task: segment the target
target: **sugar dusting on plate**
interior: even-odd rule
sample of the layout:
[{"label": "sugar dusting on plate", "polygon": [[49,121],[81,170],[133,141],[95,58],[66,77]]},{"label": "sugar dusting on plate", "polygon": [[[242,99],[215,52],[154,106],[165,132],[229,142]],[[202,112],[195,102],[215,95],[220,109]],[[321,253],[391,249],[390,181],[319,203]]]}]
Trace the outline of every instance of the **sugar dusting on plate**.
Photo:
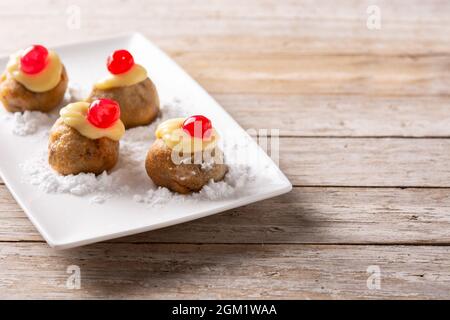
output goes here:
[{"label": "sugar dusting on plate", "polygon": [[[48,131],[55,119],[50,120],[43,117],[41,113],[31,113],[27,115],[23,114],[21,120],[15,122],[16,131],[22,130],[28,134],[36,133],[40,130],[33,131],[28,128],[44,127],[46,134],[42,140],[42,148],[41,152],[21,165],[24,173],[22,182],[32,184],[45,193],[62,194],[70,194],[75,196],[86,197],[93,203],[101,204],[111,198],[121,196],[129,197],[139,203],[149,206],[161,206],[172,201],[193,201],[225,199],[244,192],[247,183],[253,179],[253,175],[248,166],[236,163],[226,162],[229,167],[229,171],[223,181],[217,182],[212,181],[205,185],[200,192],[189,195],[181,195],[174,193],[167,189],[156,186],[146,174],[144,163],[148,150],[155,139],[154,132],[158,124],[169,118],[187,116],[188,107],[179,100],[175,98],[172,102],[163,103],[159,118],[149,125],[127,130],[120,143],[120,153],[119,162],[113,170],[97,176],[93,174],[82,173],[77,175],[61,176],[51,169],[47,161],[47,145]],[[204,168],[208,169],[209,164],[204,164]],[[24,127],[29,129],[19,129]],[[236,145],[231,148],[236,149]]]},{"label": "sugar dusting on plate", "polygon": [[31,135],[36,133],[43,127],[47,127],[51,125],[55,121],[56,117],[48,114],[36,111],[26,111],[23,113],[17,112],[13,114],[9,115],[9,114],[5,117],[9,120],[10,118],[14,123],[12,129],[13,134],[20,136],[26,136]]},{"label": "sugar dusting on plate", "polygon": [[[11,123],[11,131],[14,135],[21,136],[28,136],[41,133],[45,134],[48,130],[51,127],[58,117],[59,108],[55,108],[57,109],[49,113],[45,113],[37,111],[30,111],[11,113],[7,113],[4,115],[4,119]],[[67,91],[61,104],[63,106],[69,103],[80,99],[81,95],[82,95],[81,90],[77,85],[71,85]]]}]

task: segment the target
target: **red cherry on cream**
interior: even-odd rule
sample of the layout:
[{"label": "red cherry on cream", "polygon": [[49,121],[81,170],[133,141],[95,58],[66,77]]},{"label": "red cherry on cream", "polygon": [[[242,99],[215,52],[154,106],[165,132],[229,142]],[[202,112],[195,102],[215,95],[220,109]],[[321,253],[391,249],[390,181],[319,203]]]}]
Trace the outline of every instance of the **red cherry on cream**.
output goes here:
[{"label": "red cherry on cream", "polygon": [[96,127],[104,129],[108,128],[115,124],[120,117],[120,106],[116,101],[108,99],[100,99],[93,101],[90,105],[87,116],[87,120]]},{"label": "red cherry on cream", "polygon": [[183,126],[182,127],[184,131],[188,133],[193,137],[202,138],[200,139],[208,138],[210,137],[212,129],[212,125],[210,120],[204,116],[200,115],[195,115],[188,118],[183,122]]},{"label": "red cherry on cream", "polygon": [[48,51],[44,46],[40,45],[34,45],[25,49],[20,59],[20,65],[21,71],[27,74],[36,74],[42,71],[45,67],[47,63]]},{"label": "red cherry on cream", "polygon": [[124,73],[128,71],[132,68],[134,64],[134,60],[132,55],[131,54],[131,53],[126,50],[115,50],[107,59],[107,67],[109,71],[113,74],[120,74]]}]

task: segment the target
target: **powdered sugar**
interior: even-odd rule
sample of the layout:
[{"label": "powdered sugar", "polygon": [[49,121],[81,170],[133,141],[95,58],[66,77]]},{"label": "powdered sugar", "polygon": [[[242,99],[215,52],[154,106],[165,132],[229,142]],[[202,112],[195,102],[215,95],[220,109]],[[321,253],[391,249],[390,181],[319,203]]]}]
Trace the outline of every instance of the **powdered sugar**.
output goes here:
[{"label": "powdered sugar", "polygon": [[184,197],[180,195],[172,193],[169,189],[160,187],[154,189],[150,189],[143,194],[136,194],[132,197],[134,201],[148,205],[148,206],[159,207],[171,201],[183,201]]},{"label": "powdered sugar", "polygon": [[[173,201],[194,201],[223,199],[244,191],[246,182],[251,181],[252,175],[248,167],[236,164],[228,163],[229,170],[223,182],[209,182],[200,192],[190,195],[178,195],[165,188],[158,187],[150,180],[145,171],[144,163],[148,150],[155,139],[154,132],[158,124],[170,118],[187,116],[188,106],[184,105],[180,100],[176,99],[163,104],[159,118],[150,125],[127,130],[121,141],[119,162],[111,172],[98,175],[84,173],[76,175],[63,176],[59,175],[50,168],[47,161],[46,140],[43,144],[43,151],[35,157],[22,164],[25,182],[33,184],[43,192],[61,194],[70,194],[75,196],[88,197],[92,203],[101,204],[113,197],[124,196],[128,197],[139,203],[149,206],[157,207]],[[206,162],[202,167],[206,169],[212,165]],[[34,119],[39,117],[35,114]]]},{"label": "powdered sugar", "polygon": [[[37,111],[30,111],[11,113],[4,114],[4,118],[11,124],[11,131],[14,135],[21,136],[27,136],[41,133],[45,135],[56,120],[58,118],[59,108],[57,108],[49,113],[45,113]],[[80,87],[75,84],[70,84],[68,89],[61,104],[63,106],[71,102],[81,99],[82,93]]]},{"label": "powdered sugar", "polygon": [[23,113],[18,112],[11,115],[6,116],[7,120],[11,120],[13,123],[12,130],[13,134],[20,136],[24,136],[31,135],[36,133],[42,129],[47,127],[53,124],[57,117],[40,112],[34,111],[26,111]]},{"label": "powdered sugar", "polygon": [[211,181],[201,189],[198,193],[193,195],[193,199],[203,199],[216,200],[226,198],[234,195],[237,191],[241,194],[245,192],[245,185],[250,181],[254,179],[248,166],[240,165],[236,165],[229,166],[229,170],[223,181],[217,182]]}]

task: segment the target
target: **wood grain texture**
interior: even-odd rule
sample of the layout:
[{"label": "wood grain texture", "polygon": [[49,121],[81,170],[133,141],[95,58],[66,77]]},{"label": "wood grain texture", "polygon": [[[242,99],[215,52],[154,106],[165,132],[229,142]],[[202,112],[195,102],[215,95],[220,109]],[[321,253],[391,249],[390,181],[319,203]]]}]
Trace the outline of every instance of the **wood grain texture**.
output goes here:
[{"label": "wood grain texture", "polygon": [[261,94],[214,94],[215,99],[246,129],[280,129],[280,136],[337,137],[343,136],[360,137],[450,137],[450,117],[448,117],[448,108],[450,99],[438,97],[418,97],[413,99],[409,97],[375,97],[343,95],[283,95]]},{"label": "wood grain texture", "polygon": [[[165,299],[202,298],[206,299],[255,298],[267,299],[274,298],[308,299],[391,298],[447,298],[450,285],[449,259],[442,259],[450,254],[450,247],[398,246],[394,247],[376,246],[243,245],[194,245],[180,244],[176,245],[148,244],[100,244],[79,249],[64,251],[53,251],[44,244],[16,244],[0,245],[0,298],[146,298]],[[81,273],[81,290],[67,290],[66,283],[69,276],[66,272],[68,265],[79,265]],[[368,289],[367,280],[370,275],[366,269],[373,265],[379,266],[381,273],[381,286],[379,290]]]},{"label": "wood grain texture", "polygon": [[338,94],[376,96],[423,96],[425,91],[427,96],[438,96],[449,97],[450,79],[449,72],[450,55],[410,57],[406,56],[327,55],[315,55],[243,53],[230,53],[226,52],[210,53],[198,53],[194,52],[176,56],[176,60],[197,80],[204,85],[207,90],[213,93],[262,93],[285,94]]},{"label": "wood grain texture", "polygon": [[[438,0],[423,1],[397,0],[360,1],[258,0],[212,0],[207,2],[194,0],[108,0],[90,1],[17,0],[0,2],[0,55],[5,55],[33,43],[56,45],[96,39],[138,30],[162,48],[218,100],[244,128],[280,129],[280,166],[297,187],[290,194],[178,226],[63,252],[55,251],[47,247],[0,181],[0,298],[380,298],[449,298],[450,286],[449,261],[450,123],[448,108],[450,101],[450,2]],[[81,266],[82,290],[66,289],[67,265]],[[381,30],[367,30],[367,5],[378,4],[382,17]],[[379,265],[382,273],[381,290],[369,290],[366,285],[369,265]],[[81,28],[69,28],[67,24],[71,5],[81,9]]]},{"label": "wood grain texture", "polygon": [[317,185],[326,186],[379,186],[388,187],[395,186],[450,187],[450,139],[372,139],[337,138],[331,139],[309,138],[285,138],[280,140],[280,165],[293,184],[299,186]]},{"label": "wood grain texture", "polygon": [[[191,51],[195,49],[203,51],[280,52],[369,54],[420,54],[450,52],[448,2],[436,0],[432,1],[386,0],[377,2],[382,12],[382,30],[376,31],[366,29],[366,8],[373,2],[354,0],[346,0],[338,2],[286,0],[282,1],[252,0],[243,2],[235,0],[231,1],[215,0],[206,4],[200,1],[179,0],[163,1],[123,0],[97,1],[95,6],[88,0],[74,0],[69,3],[49,0],[35,0],[31,7],[29,0],[3,1],[0,5],[0,14],[4,26],[16,26],[13,33],[8,32],[0,33],[1,47],[0,52],[7,54],[12,50],[37,41],[55,44],[92,39],[122,32],[139,30],[169,51]],[[67,9],[70,5],[76,5],[82,10],[81,29],[68,29],[67,24]],[[19,19],[23,27],[16,27]],[[33,32],[28,32],[31,25]]]},{"label": "wood grain texture", "polygon": [[447,116],[450,99],[444,99],[437,97],[399,98],[332,95],[297,95],[245,94],[213,94],[214,98],[235,118],[244,129],[280,129],[280,136],[289,137],[398,137],[416,137],[420,138],[433,137],[439,137],[446,138],[450,136],[450,117]]},{"label": "wood grain texture", "polygon": [[[2,23],[12,23],[24,15],[28,16],[24,20],[35,27],[37,33],[29,34],[27,27],[14,33],[14,42],[6,32],[1,39],[7,54],[14,49],[6,46],[12,44],[17,46],[41,39],[56,43],[83,40],[129,30],[141,30],[151,38],[162,39],[162,47],[209,91],[215,93],[338,94],[413,96],[433,95],[448,97],[449,79],[448,75],[449,49],[447,36],[449,31],[448,17],[444,14],[449,6],[441,2],[428,5],[421,5],[402,14],[401,10],[410,7],[409,2],[401,1],[393,5],[385,3],[384,10],[385,24],[380,32],[366,29],[365,4],[347,0],[347,5],[332,5],[323,10],[315,4],[296,1],[288,4],[275,5],[271,3],[252,1],[238,9],[219,1],[200,10],[187,1],[176,1],[171,5],[178,10],[158,9],[156,3],[128,1],[122,2],[114,9],[86,10],[90,3],[82,0],[77,4],[82,11],[80,29],[67,29],[67,5],[54,3],[48,10],[49,1],[40,0],[45,10],[16,10],[17,6],[5,5],[3,12],[8,12]],[[446,48],[430,52],[406,50],[402,39],[413,39],[419,48],[438,48],[420,41],[421,37],[434,40]],[[395,53],[368,54],[371,48],[385,47],[396,48]],[[215,48],[214,43],[210,46],[201,36],[218,39],[225,48],[205,49],[201,47]],[[311,38],[327,47],[310,52],[298,49],[315,47],[311,42]],[[361,37],[365,42],[358,50],[351,46]],[[236,36],[239,43],[247,43],[244,49],[236,44]],[[108,2],[103,5],[113,9],[115,3]],[[62,29],[55,33],[54,25],[59,25]],[[338,49],[343,46],[347,49],[343,52]],[[48,33],[52,33],[52,39],[48,39]],[[177,43],[186,36],[185,42]],[[173,43],[169,40],[174,38],[178,39]],[[337,43],[341,43],[338,48],[333,47]],[[289,40],[281,41],[286,35]],[[349,38],[353,41],[343,41]]]},{"label": "wood grain texture", "polygon": [[[450,140],[441,138],[437,139],[408,139],[386,138],[381,139],[373,138],[294,138],[281,138],[279,144],[279,159],[281,168],[295,186],[345,186],[370,187],[450,187]],[[269,150],[269,154],[275,158],[277,157],[277,152]]]},{"label": "wood grain texture", "polygon": [[329,94],[362,95],[370,98],[375,96],[408,97],[434,96],[449,100],[450,96],[450,78],[449,73],[450,55],[429,55],[415,57],[403,56],[330,55],[308,55],[269,53],[196,52],[186,52],[173,55],[174,59],[196,80],[212,93],[297,94],[314,95],[318,94],[325,95]]},{"label": "wood grain texture", "polygon": [[[329,244],[339,243],[358,244],[450,244],[450,189],[385,189],[357,188],[294,188],[291,193],[206,218],[163,229],[115,240],[111,242],[140,243],[207,243],[298,244],[318,243]],[[0,241],[41,241],[43,240],[4,186],[0,186]]]}]

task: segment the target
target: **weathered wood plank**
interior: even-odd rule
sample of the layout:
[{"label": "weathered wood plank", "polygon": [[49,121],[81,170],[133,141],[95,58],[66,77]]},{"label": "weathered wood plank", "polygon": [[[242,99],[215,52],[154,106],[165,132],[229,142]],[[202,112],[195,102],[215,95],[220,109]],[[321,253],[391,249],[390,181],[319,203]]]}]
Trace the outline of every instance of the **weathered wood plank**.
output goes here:
[{"label": "weathered wood plank", "polygon": [[[295,138],[281,138],[279,143],[280,147],[280,167],[285,172],[292,183],[297,186],[337,186],[374,187],[450,187],[450,140],[441,138],[431,139],[364,138]],[[275,155],[276,153],[269,150],[269,154]]]},{"label": "weathered wood plank", "polygon": [[[448,36],[449,30],[448,3],[443,1],[417,1],[413,4],[409,1],[376,1],[382,12],[382,29],[378,31],[368,30],[366,24],[368,3],[354,0],[336,3],[325,2],[321,3],[302,1],[232,1],[210,1],[203,3],[188,1],[97,1],[96,9],[92,8],[90,0],[72,1],[69,5],[78,5],[81,10],[81,29],[67,29],[67,13],[68,3],[48,0],[33,1],[33,6],[27,5],[27,1],[22,1],[4,2],[0,4],[0,13],[3,25],[14,27],[14,36],[9,33],[0,34],[3,52],[8,52],[17,47],[44,40],[54,44],[61,42],[84,40],[130,30],[140,30],[152,38],[158,38],[164,49],[175,48],[172,44],[167,46],[168,41],[184,42],[177,48],[202,49],[216,46],[222,50],[235,50],[250,51],[288,49],[294,47],[303,52],[390,53],[395,52],[420,53],[448,51],[450,43]],[[23,28],[16,28],[19,19]],[[221,41],[230,36],[231,42]],[[33,33],[28,32],[29,26],[33,27]],[[269,41],[263,43],[257,38]]]},{"label": "weathered wood plank", "polygon": [[[27,5],[27,0],[0,3],[0,13],[3,26],[14,28],[14,33],[0,33],[0,54],[5,54],[31,43],[42,42],[53,45],[63,42],[82,41],[129,31],[140,30],[169,52],[204,51],[250,52],[290,52],[314,54],[399,54],[432,54],[450,51],[448,3],[441,1],[418,1],[414,5],[409,1],[377,1],[382,13],[382,30],[376,31],[366,29],[366,9],[369,4],[359,1],[347,1],[343,3],[322,3],[299,1],[249,1],[243,2],[218,1],[194,4],[190,1],[101,1],[93,10],[90,1],[73,1],[69,5],[78,5],[81,10],[81,28],[71,30],[67,27],[69,3],[46,0],[33,1],[33,6]],[[21,28],[17,28],[17,21],[21,21]],[[32,27],[33,33],[28,32]]]},{"label": "weathered wood plank", "polygon": [[450,99],[437,97],[397,98],[335,95],[281,95],[259,94],[214,94],[215,99],[246,129],[279,129],[282,136],[358,136],[363,137],[390,136],[413,137],[450,137],[450,119],[448,115],[448,108]]},{"label": "weathered wood plank", "polygon": [[342,136],[367,137],[450,137],[450,119],[447,115],[450,98],[428,97],[407,98],[403,97],[394,98],[335,95],[285,95],[255,94],[213,94],[214,98],[241,124],[244,129],[280,129],[280,136],[338,137]]},{"label": "weathered wood plank", "polygon": [[[89,0],[71,1],[81,7],[81,29],[67,29],[67,3],[48,0],[0,2],[1,29],[15,32],[0,32],[0,56],[37,41],[51,45],[94,39],[134,30],[142,32],[165,50],[219,100],[245,128],[281,128],[284,136],[448,136],[447,106],[450,98],[448,68],[450,61],[450,3],[443,1],[377,0],[382,14],[382,31],[371,31],[366,28],[366,2],[352,0],[336,3],[325,1],[214,0],[200,3],[189,0],[151,1],[115,0],[93,2]],[[449,247],[431,246],[364,246],[292,245],[298,243],[449,243],[448,189],[296,188],[290,194],[222,214],[159,231],[119,240],[133,243],[101,244],[64,252],[55,252],[42,243],[0,243],[0,298],[80,298],[84,297],[131,298],[450,298]],[[449,186],[449,143],[443,139],[289,139],[282,139],[281,167],[296,185],[427,186]],[[0,241],[42,241],[4,187],[0,185]],[[68,290],[65,286],[67,265],[80,265],[82,274],[82,290]],[[382,290],[369,290],[366,285],[368,265],[379,265],[382,272]],[[254,245],[226,245],[140,244],[136,242],[185,242],[250,242]],[[284,243],[260,246],[255,243]]]},{"label": "weathered wood plank", "polygon": [[[188,19],[211,18],[230,18],[246,20],[251,19],[266,19],[275,17],[281,19],[309,19],[316,18],[321,16],[331,20],[338,21],[344,19],[352,19],[365,20],[365,10],[369,4],[356,0],[344,0],[339,3],[331,3],[325,0],[313,1],[286,0],[279,2],[268,0],[248,0],[244,2],[237,0],[210,0],[207,5],[201,1],[183,0],[97,0],[98,5],[102,10],[89,11],[85,13],[91,16],[97,15],[102,17],[109,16],[123,15],[130,19],[134,16],[143,17],[151,14],[156,18],[181,18]],[[394,1],[380,0],[376,3],[383,11],[386,20],[390,21],[395,17],[395,21],[414,21],[425,22],[429,21],[438,22],[450,20],[446,12],[450,7],[447,2],[438,0],[422,1],[398,0]],[[32,13],[38,15],[52,15],[62,8],[68,7],[67,3],[55,2],[51,0],[32,0],[37,6],[26,6],[30,0],[17,0],[13,3],[4,2],[0,4],[1,16],[18,16]],[[89,0],[75,0],[69,4],[75,4],[83,8],[93,6]]]},{"label": "weathered wood plank", "polygon": [[[155,298],[159,299],[208,298],[300,298],[304,299],[347,298],[435,298],[444,299],[449,298],[450,293],[450,247],[428,246],[332,246],[292,245],[207,245],[101,244],[68,251],[56,251],[48,248],[43,244],[2,243],[0,247],[0,298]],[[79,265],[81,273],[81,289],[69,290],[66,285],[69,274],[65,273],[69,265]],[[368,289],[367,284],[368,277],[367,268],[373,265],[379,266],[381,273],[381,289]]]},{"label": "weathered wood plank", "polygon": [[289,94],[340,94],[372,96],[443,96],[448,98],[450,94],[450,77],[448,71],[450,55],[406,57],[402,56],[380,56],[350,55],[329,56],[288,54],[238,53],[219,52],[215,53],[208,53],[186,52],[181,55],[175,56],[175,60],[210,92],[217,93],[266,93]]},{"label": "weathered wood plank", "polygon": [[[405,243],[412,244],[422,243],[445,244],[450,243],[450,189],[378,189],[352,188],[295,188],[290,194],[285,195],[184,224],[115,240],[114,242],[195,243],[253,243],[257,244],[286,243],[318,243],[331,244],[335,243],[370,244],[376,243],[391,244]],[[43,241],[40,236],[4,186],[0,186],[0,241]]]},{"label": "weathered wood plank", "polygon": [[448,117],[448,108],[450,99],[437,97],[399,97],[395,98],[334,95],[282,95],[260,94],[213,94],[214,98],[239,122],[244,129],[279,129],[280,136],[336,137],[450,137],[450,117]]},{"label": "weathered wood plank", "polygon": [[281,168],[287,175],[294,185],[303,186],[380,186],[387,187],[391,186],[408,187],[418,186],[425,187],[450,187],[450,139],[394,139],[388,138],[378,139],[306,138],[281,138],[280,143],[280,162]]},{"label": "weathered wood plank", "polygon": [[297,94],[312,95],[338,94],[343,95],[361,95],[369,98],[378,96],[409,97],[438,96],[448,103],[450,96],[450,76],[448,70],[450,55],[400,56],[334,55],[309,55],[272,53],[188,52],[173,54],[174,59],[195,79],[211,93]]},{"label": "weathered wood plank", "polygon": [[[450,42],[446,39],[429,39],[399,38],[388,40],[384,39],[370,38],[353,39],[352,42],[346,42],[341,39],[333,39],[331,34],[329,38],[321,39],[308,36],[301,37],[278,35],[248,35],[243,31],[239,34],[230,35],[225,32],[216,34],[202,34],[202,30],[197,30],[191,34],[161,35],[154,32],[155,28],[149,28],[150,32],[140,27],[140,31],[174,58],[188,52],[209,53],[225,52],[240,53],[254,53],[271,54],[276,53],[282,56],[288,54],[295,54],[307,56],[316,55],[338,56],[347,55],[364,55],[369,57],[374,55],[385,56],[398,56],[412,59],[422,56],[447,56],[450,52]],[[114,33],[102,30],[98,32],[92,32],[88,29],[74,30],[66,30],[62,26],[62,32],[55,31],[55,37],[50,38],[28,33],[21,34],[21,38],[16,41],[3,44],[0,48],[0,56],[7,55],[38,40],[43,43],[54,46],[63,44],[80,42],[99,39],[106,37],[111,37]],[[116,34],[123,34],[125,30],[118,30]],[[38,24],[42,21],[33,21],[33,24]],[[215,21],[209,21],[205,24],[213,24]],[[128,31],[130,32],[139,29],[135,28]],[[66,37],[69,31],[70,38]],[[11,26],[15,20],[11,20]],[[446,33],[450,32],[447,28]]]}]

